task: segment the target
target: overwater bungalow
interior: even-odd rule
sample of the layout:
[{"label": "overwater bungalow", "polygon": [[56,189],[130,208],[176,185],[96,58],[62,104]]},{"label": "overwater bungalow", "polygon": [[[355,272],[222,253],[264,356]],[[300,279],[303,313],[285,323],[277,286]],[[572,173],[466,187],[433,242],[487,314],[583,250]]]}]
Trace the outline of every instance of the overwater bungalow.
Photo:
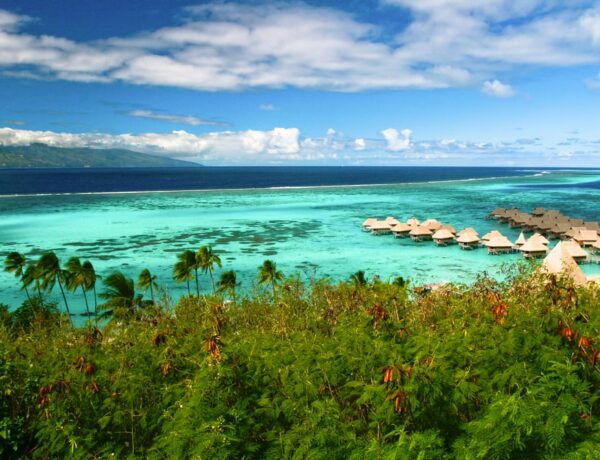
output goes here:
[{"label": "overwater bungalow", "polygon": [[559,244],[566,249],[572,258],[577,262],[581,262],[586,260],[589,254],[584,250],[581,247],[576,241],[571,240],[569,241],[562,241],[557,244]]},{"label": "overwater bungalow", "polygon": [[566,223],[562,223],[560,222],[555,224],[556,225],[546,232],[549,238],[562,238],[570,229],[570,224]]},{"label": "overwater bungalow", "polygon": [[536,217],[532,216],[524,223],[520,226],[525,230],[537,230],[542,223],[543,221],[542,217]]},{"label": "overwater bungalow", "polygon": [[576,285],[585,285],[587,282],[587,278],[572,256],[570,252],[565,245],[567,243],[560,241],[550,252],[543,261],[541,266],[541,270],[546,273],[561,276],[565,275],[571,278]]},{"label": "overwater bungalow", "polygon": [[386,224],[387,222],[392,228],[401,222],[395,218],[391,216],[387,217],[385,220]]},{"label": "overwater bungalow", "polygon": [[573,218],[572,217],[569,221],[572,227],[585,227],[583,219]]},{"label": "overwater bungalow", "polygon": [[534,233],[529,239],[540,243],[547,246],[549,244],[549,240],[539,233]]},{"label": "overwater bungalow", "polygon": [[600,233],[600,225],[598,222],[594,221],[585,221],[583,225],[589,230],[594,230],[599,233]]},{"label": "overwater bungalow", "polygon": [[432,239],[433,233],[430,229],[422,225],[414,227],[410,230],[409,234],[412,240],[416,242],[426,241]]},{"label": "overwater bungalow", "polygon": [[526,213],[517,213],[510,221],[511,227],[520,227],[526,224],[532,216],[530,214]]},{"label": "overwater bungalow", "polygon": [[573,225],[565,234],[566,237],[572,239],[576,236],[583,230],[587,230],[587,228],[582,226],[573,227]]},{"label": "overwater bungalow", "polygon": [[419,226],[420,224],[419,220],[414,217],[410,217],[412,218],[408,219],[406,223],[411,226]]},{"label": "overwater bungalow", "polygon": [[537,226],[537,229],[545,233],[550,231],[556,224],[556,221],[552,219],[544,218],[541,223]]},{"label": "overwater bungalow", "polygon": [[515,245],[518,249],[526,243],[526,240],[523,232],[521,232],[518,238],[515,243]]},{"label": "overwater bungalow", "polygon": [[413,227],[407,224],[403,223],[399,223],[393,227],[392,228],[392,232],[396,238],[404,238],[408,236],[410,231],[414,228]]},{"label": "overwater bungalow", "polygon": [[505,215],[506,215],[507,210],[504,208],[497,208],[491,212],[489,216],[492,218],[499,218]]},{"label": "overwater bungalow", "polygon": [[371,230],[373,234],[378,235],[388,234],[392,232],[392,228],[387,222],[383,221],[376,221],[375,223],[371,224]]},{"label": "overwater bungalow", "polygon": [[535,207],[537,208],[533,209],[532,214],[533,216],[537,216],[538,217],[543,216],[546,211],[545,210],[543,207]]},{"label": "overwater bungalow", "polygon": [[440,222],[436,219],[426,219],[421,225],[428,228],[433,232],[434,232],[438,230],[442,227],[442,223]]},{"label": "overwater bungalow", "polygon": [[445,246],[454,241],[454,235],[447,229],[441,228],[434,233],[432,237],[437,246]]},{"label": "overwater bungalow", "polygon": [[485,241],[489,241],[495,238],[504,236],[497,230],[492,230],[481,237],[481,240],[485,242]]},{"label": "overwater bungalow", "polygon": [[501,236],[496,236],[489,240],[483,243],[488,249],[488,253],[494,255],[509,253],[513,251],[513,244],[506,236],[500,235]]},{"label": "overwater bungalow", "polygon": [[545,256],[548,252],[548,248],[541,240],[530,237],[519,249],[524,256],[528,258],[534,258],[541,257]]},{"label": "overwater bungalow", "polygon": [[498,219],[501,222],[508,222],[513,219],[516,215],[520,213],[521,212],[517,209],[519,208],[513,208],[509,210],[508,210],[502,215],[499,216]]},{"label": "overwater bungalow", "polygon": [[591,230],[587,229],[585,230],[580,230],[574,237],[573,235],[573,240],[577,242],[580,246],[585,247],[590,246],[598,240],[599,236],[596,230]]},{"label": "overwater bungalow", "polygon": [[453,234],[456,234],[456,229],[453,225],[447,224],[443,224],[441,227],[441,229],[445,229],[449,231]]},{"label": "overwater bungalow", "polygon": [[472,227],[468,227],[464,229],[463,229],[457,233],[457,237],[458,235],[459,237],[466,233],[471,233],[476,235],[477,237],[478,235],[478,234],[476,230]]},{"label": "overwater bungalow", "polygon": [[373,218],[370,217],[365,220],[362,225],[363,231],[370,232],[371,230],[371,225],[377,222],[377,219]]},{"label": "overwater bungalow", "polygon": [[475,232],[465,232],[460,235],[456,240],[458,243],[461,249],[466,250],[470,250],[475,249],[479,244],[480,240]]}]

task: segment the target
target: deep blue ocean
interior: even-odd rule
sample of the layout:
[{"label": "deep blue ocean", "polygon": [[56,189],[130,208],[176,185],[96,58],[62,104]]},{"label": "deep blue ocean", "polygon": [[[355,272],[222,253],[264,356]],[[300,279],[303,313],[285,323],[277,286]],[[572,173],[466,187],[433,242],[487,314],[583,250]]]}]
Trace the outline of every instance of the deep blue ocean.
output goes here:
[{"label": "deep blue ocean", "polygon": [[195,168],[109,168],[87,169],[72,168],[68,169],[0,169],[0,195],[74,193],[204,190],[291,187],[390,184],[427,182],[521,176],[533,174],[531,169],[515,168],[451,167],[199,167]]}]

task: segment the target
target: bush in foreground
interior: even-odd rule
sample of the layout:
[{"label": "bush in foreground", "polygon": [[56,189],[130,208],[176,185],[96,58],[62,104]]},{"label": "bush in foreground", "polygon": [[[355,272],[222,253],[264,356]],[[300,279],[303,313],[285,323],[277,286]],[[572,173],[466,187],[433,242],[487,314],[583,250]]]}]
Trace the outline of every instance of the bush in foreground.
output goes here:
[{"label": "bush in foreground", "polygon": [[600,425],[595,417],[600,409],[599,307],[600,291],[597,287],[576,288],[563,281],[518,273],[502,284],[483,277],[471,286],[447,286],[433,292],[397,283],[333,283],[323,280],[307,286],[296,279],[286,279],[275,294],[267,287],[234,303],[219,296],[183,297],[173,309],[164,305],[135,316],[114,318],[100,330],[89,327],[75,329],[49,318],[21,328],[0,325],[0,387],[4,393],[0,407],[0,456],[44,458],[142,457],[153,458],[555,458],[600,458]]}]

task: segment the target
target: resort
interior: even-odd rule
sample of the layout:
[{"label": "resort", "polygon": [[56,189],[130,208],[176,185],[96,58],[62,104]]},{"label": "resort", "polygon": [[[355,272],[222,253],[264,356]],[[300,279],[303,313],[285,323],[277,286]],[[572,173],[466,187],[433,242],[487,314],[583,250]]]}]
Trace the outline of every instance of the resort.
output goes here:
[{"label": "resort", "polygon": [[[379,235],[392,233],[396,238],[405,238],[409,236],[415,242],[433,241],[436,246],[443,247],[456,243],[461,250],[470,251],[483,247],[487,248],[488,255],[496,255],[520,253],[526,259],[543,259],[542,266],[548,272],[558,274],[562,266],[577,283],[587,279],[577,264],[586,263],[600,264],[600,223],[568,216],[555,209],[546,210],[540,206],[528,213],[515,208],[509,209],[497,208],[488,215],[488,219],[492,219],[501,224],[507,224],[509,228],[522,230],[514,243],[498,229],[491,230],[480,237],[474,227],[467,227],[457,232],[455,226],[440,221],[434,218],[427,218],[421,223],[414,215],[404,222],[390,215],[383,221],[370,217],[363,224],[363,230]],[[534,232],[528,238],[525,234],[529,232]],[[558,241],[552,246],[553,240]]]}]

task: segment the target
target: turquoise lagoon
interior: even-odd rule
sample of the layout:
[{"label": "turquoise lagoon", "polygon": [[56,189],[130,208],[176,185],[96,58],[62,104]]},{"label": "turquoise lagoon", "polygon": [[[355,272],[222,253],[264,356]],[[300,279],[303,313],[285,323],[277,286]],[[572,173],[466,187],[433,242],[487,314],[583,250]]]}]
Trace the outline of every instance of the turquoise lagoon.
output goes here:
[{"label": "turquoise lagoon", "polygon": [[[385,278],[399,276],[411,279],[414,284],[447,281],[469,283],[482,271],[501,277],[502,265],[523,259],[519,255],[489,256],[485,250],[463,251],[456,246],[437,247],[431,242],[418,243],[389,236],[374,236],[361,230],[361,222],[368,216],[382,217],[392,215],[402,220],[415,216],[420,219],[436,218],[459,228],[473,225],[481,234],[496,228],[514,240],[519,232],[486,217],[493,208],[517,206],[527,211],[536,206],[559,209],[565,213],[589,220],[599,220],[600,171],[576,170],[538,173],[522,177],[393,185],[157,193],[86,194],[0,197],[0,257],[15,249],[32,258],[47,250],[54,250],[64,263],[70,255],[91,260],[101,276],[118,269],[135,278],[143,267],[158,275],[160,285],[175,299],[185,293],[185,286],[176,284],[170,275],[178,252],[209,244],[221,255],[224,270],[236,270],[243,291],[251,289],[255,282],[258,266],[266,259],[273,259],[285,274],[300,274],[305,277],[328,277],[334,280],[346,279],[357,270]],[[25,298],[14,276],[1,272],[0,277],[0,302],[15,307]],[[85,309],[78,293],[69,296],[76,312],[80,313]],[[589,264],[582,266],[587,274],[600,273],[600,266]],[[203,275],[200,286],[208,291],[210,280]]]}]

